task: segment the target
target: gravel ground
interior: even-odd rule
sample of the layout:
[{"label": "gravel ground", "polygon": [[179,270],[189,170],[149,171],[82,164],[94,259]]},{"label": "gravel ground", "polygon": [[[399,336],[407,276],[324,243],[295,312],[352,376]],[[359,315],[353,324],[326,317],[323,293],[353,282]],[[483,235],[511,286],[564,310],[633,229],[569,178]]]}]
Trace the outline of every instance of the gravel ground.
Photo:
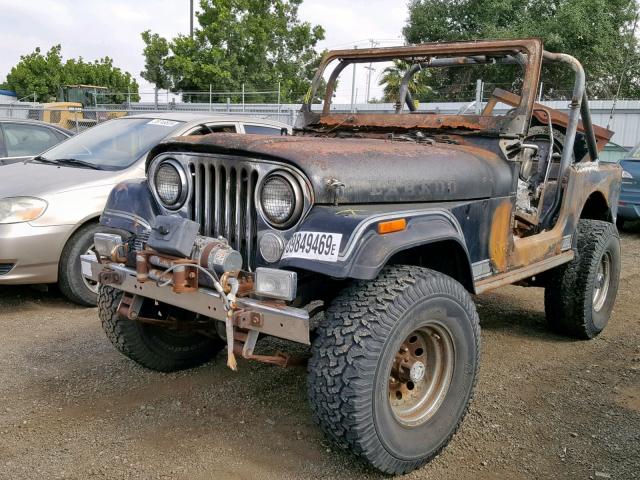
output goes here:
[{"label": "gravel ground", "polygon": [[[85,309],[71,305],[54,292],[44,293],[25,287],[2,287],[0,295],[0,479],[45,478],[178,478],[185,479],[384,478],[346,453],[335,450],[311,421],[305,395],[305,376],[303,368],[284,369],[240,360],[238,374],[226,369],[223,357],[200,368],[175,374],[162,374],[144,370],[115,351],[101,330],[95,309]],[[427,467],[405,476],[409,479],[448,478],[460,479],[565,478],[621,479],[640,478],[640,245],[640,225],[622,235],[623,261],[621,285],[612,319],[604,334],[592,342],[574,341],[549,333],[545,326],[542,289],[510,287],[477,298],[482,326],[483,358],[475,400],[460,432],[446,450]]]}]

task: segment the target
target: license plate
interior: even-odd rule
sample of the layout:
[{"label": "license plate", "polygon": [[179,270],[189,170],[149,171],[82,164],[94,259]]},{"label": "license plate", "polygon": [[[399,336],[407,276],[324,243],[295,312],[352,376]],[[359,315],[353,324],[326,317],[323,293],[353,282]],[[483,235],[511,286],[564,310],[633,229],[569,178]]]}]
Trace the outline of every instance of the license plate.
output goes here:
[{"label": "license plate", "polygon": [[296,232],[286,245],[282,258],[299,258],[323,261],[336,262],[338,256],[342,234],[317,232]]}]

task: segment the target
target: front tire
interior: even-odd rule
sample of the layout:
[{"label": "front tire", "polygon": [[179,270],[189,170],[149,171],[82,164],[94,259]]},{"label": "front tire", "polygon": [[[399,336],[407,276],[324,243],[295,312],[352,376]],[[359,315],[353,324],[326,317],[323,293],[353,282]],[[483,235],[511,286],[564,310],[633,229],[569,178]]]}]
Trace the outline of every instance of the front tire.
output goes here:
[{"label": "front tire", "polygon": [[118,314],[118,309],[123,292],[107,285],[101,285],[98,298],[98,312],[104,332],[117,350],[143,367],[156,371],[169,372],[195,367],[207,362],[226,346],[221,339],[202,335],[194,332],[174,332],[165,327],[147,324],[128,319]]},{"label": "front tire", "polygon": [[553,329],[561,333],[580,339],[592,339],[601,333],[608,323],[617,293],[620,271],[620,245],[618,231],[612,223],[596,220],[580,219],[577,230],[577,246],[574,259],[569,263],[556,268],[552,273],[545,289],[545,311],[548,322]]},{"label": "front tire", "polygon": [[80,256],[84,254],[91,253],[94,247],[94,233],[106,230],[95,222],[81,227],[70,237],[62,252],[59,263],[58,284],[61,291],[68,299],[75,303],[83,306],[94,307],[97,305],[98,284],[88,279],[82,274]]},{"label": "front tire", "polygon": [[349,448],[382,472],[393,474],[405,473],[420,467],[437,455],[450,441],[466,414],[473,392],[479,364],[480,346],[480,330],[476,309],[468,292],[455,280],[438,272],[413,266],[392,266],[384,269],[375,280],[355,283],[336,298],[327,310],[312,347],[312,356],[308,368],[308,394],[315,420],[327,434],[343,447]]}]

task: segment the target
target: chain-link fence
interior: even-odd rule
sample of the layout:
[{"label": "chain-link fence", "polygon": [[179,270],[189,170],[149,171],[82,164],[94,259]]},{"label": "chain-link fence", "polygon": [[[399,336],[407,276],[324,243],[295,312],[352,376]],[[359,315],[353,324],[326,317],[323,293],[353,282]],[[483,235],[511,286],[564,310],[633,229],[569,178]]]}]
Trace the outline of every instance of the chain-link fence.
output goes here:
[{"label": "chain-link fence", "polygon": [[[96,108],[78,109],[52,109],[41,104],[18,102],[0,105],[0,118],[31,119],[57,124],[76,133],[108,120],[124,116],[146,113],[163,112],[195,112],[214,115],[232,115],[275,120],[294,126],[301,104],[241,104],[228,102],[222,103],[187,103],[171,101],[159,104],[143,102],[127,105],[100,105]],[[616,134],[613,141],[626,147],[631,147],[640,141],[640,100],[617,100],[613,117],[611,118],[612,100],[590,100],[590,105],[594,123],[603,126],[609,125]],[[418,105],[418,111],[445,114],[476,113],[486,102],[488,96],[482,95],[482,102],[425,102]],[[345,103],[336,103],[331,105],[331,112],[336,113],[358,112],[363,113],[390,113],[395,111],[395,103],[360,103],[352,105]],[[541,101],[548,107],[563,111],[568,110],[568,101],[564,100]],[[505,105],[497,105],[496,112],[510,108]],[[320,109],[322,105],[313,105],[313,109]]]},{"label": "chain-link fence", "polygon": [[0,118],[27,119],[40,121],[55,124],[77,133],[105,121],[125,116],[148,113],[187,112],[217,115],[225,115],[230,114],[252,118],[270,119],[290,125],[294,124],[300,105],[248,104],[244,105],[183,103],[153,104],[138,103],[129,105],[128,108],[122,105],[101,105],[97,108],[75,108],[67,109],[46,107],[40,104],[15,102],[8,104],[0,104]]}]

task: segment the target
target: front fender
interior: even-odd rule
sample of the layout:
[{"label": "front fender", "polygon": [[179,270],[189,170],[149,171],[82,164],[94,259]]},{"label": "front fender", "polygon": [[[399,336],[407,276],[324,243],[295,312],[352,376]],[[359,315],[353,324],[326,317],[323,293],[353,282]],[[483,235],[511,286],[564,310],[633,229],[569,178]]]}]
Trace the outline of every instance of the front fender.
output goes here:
[{"label": "front fender", "polygon": [[[462,230],[457,220],[450,211],[442,208],[426,207],[408,210],[392,210],[387,206],[370,206],[357,206],[352,209],[345,207],[316,206],[297,231],[339,233],[343,235],[339,254],[335,262],[321,261],[290,257],[280,261],[280,266],[286,268],[295,268],[320,273],[338,278],[374,279],[392,256],[404,250],[440,241],[451,240],[457,242],[465,253],[466,261],[470,266],[469,256]],[[405,218],[408,226],[402,231],[380,235],[377,230],[378,222],[400,218]]]},{"label": "front fender", "polygon": [[135,234],[142,234],[151,230],[151,225],[156,216],[163,213],[154,199],[147,184],[147,180],[143,178],[124,181],[116,185],[110,193],[104,210],[100,218],[100,224],[109,227],[125,230]]}]

